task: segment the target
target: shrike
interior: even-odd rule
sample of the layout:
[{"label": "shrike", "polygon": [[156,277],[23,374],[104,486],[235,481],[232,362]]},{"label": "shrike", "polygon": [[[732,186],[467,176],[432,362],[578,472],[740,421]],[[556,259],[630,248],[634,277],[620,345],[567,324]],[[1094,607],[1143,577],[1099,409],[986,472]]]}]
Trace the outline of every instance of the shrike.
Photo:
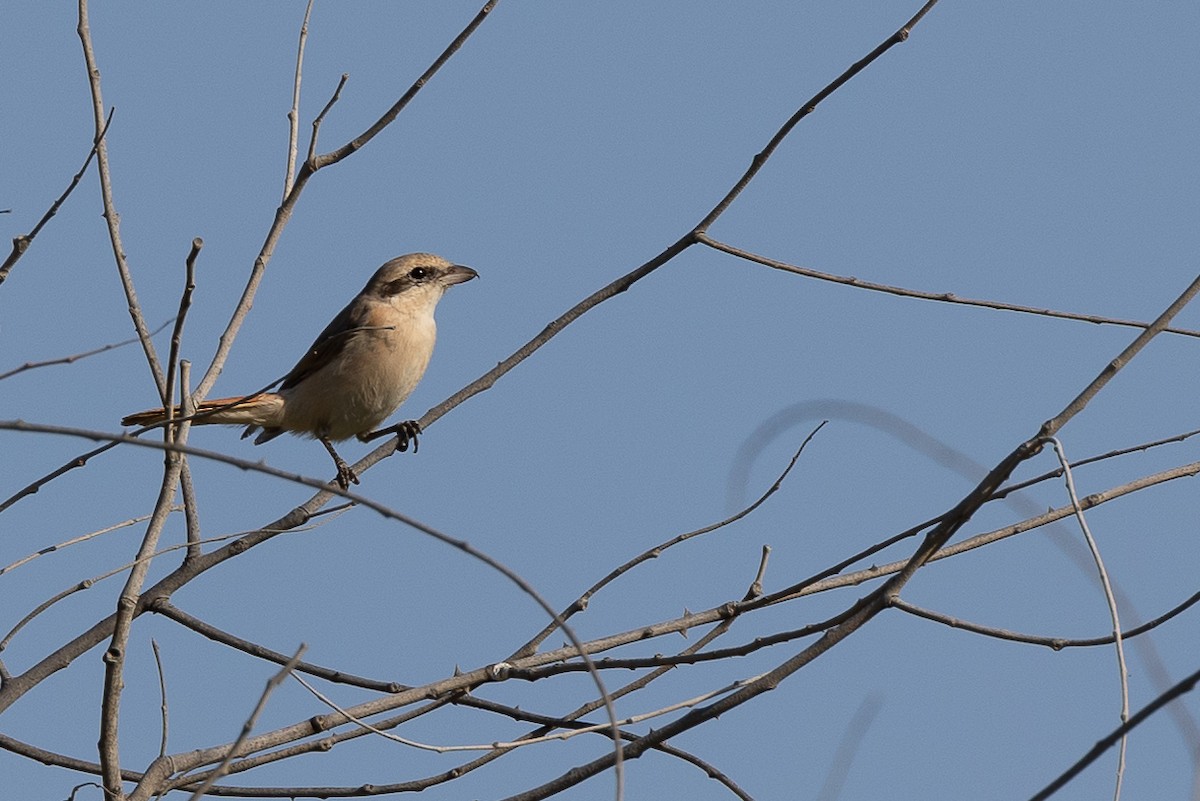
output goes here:
[{"label": "shrike", "polygon": [[[411,420],[383,430],[374,430],[410,396],[426,370],[436,340],[435,308],[448,287],[477,277],[476,271],[429,253],[414,253],[395,258],[379,268],[359,294],[334,318],[290,372],[283,378],[277,392],[210,400],[200,403],[192,420],[193,424],[247,425],[242,438],[259,431],[254,444],[267,442],[285,431],[318,439],[336,462],[338,483],[344,489],[359,480],[331,443],[355,437],[364,442],[393,433],[399,437],[399,450],[406,450],[410,440],[416,452],[421,427]],[[121,425],[152,426],[167,421],[166,410],[159,408],[125,416]],[[175,419],[183,413],[176,406]]]}]

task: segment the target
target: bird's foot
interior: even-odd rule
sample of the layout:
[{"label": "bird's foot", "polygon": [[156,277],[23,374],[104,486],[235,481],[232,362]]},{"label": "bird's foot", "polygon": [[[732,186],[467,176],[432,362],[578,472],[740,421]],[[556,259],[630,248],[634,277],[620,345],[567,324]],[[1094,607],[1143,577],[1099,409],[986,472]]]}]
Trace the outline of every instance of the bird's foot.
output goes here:
[{"label": "bird's foot", "polygon": [[409,420],[390,427],[358,435],[358,439],[363,442],[369,442],[381,437],[394,434],[398,438],[397,450],[406,452],[411,442],[413,453],[417,452],[419,445],[418,436],[423,432],[417,420]]},{"label": "bird's foot", "polygon": [[351,483],[356,485],[360,483],[360,479],[350,466],[343,461],[339,456],[335,460],[337,471],[336,481],[342,490],[348,490]]},{"label": "bird's foot", "polygon": [[342,490],[348,490],[351,483],[356,484],[360,483],[358,476],[353,470],[342,458],[337,452],[330,441],[324,437],[319,437],[319,439],[335,462],[337,473],[336,481]]}]

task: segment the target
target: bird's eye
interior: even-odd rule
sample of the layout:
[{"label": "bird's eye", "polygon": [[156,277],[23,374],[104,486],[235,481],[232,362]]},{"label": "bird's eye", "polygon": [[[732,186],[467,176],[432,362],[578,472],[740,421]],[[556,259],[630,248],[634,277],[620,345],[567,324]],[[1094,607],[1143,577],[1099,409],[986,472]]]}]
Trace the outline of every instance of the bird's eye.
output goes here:
[{"label": "bird's eye", "polygon": [[410,278],[418,281],[423,280],[429,276],[430,272],[427,268],[421,267],[416,267],[411,270],[409,274]]}]

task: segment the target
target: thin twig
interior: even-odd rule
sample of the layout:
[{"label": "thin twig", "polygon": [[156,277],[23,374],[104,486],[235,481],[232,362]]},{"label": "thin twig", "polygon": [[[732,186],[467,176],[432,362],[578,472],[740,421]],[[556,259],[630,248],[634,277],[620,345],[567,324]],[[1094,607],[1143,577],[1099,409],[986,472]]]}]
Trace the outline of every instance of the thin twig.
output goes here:
[{"label": "thin twig", "polygon": [[[1050,437],[1048,441],[1052,444],[1063,471],[1065,483],[1073,510],[1098,571],[1110,615],[1119,675],[1119,683],[1121,696],[1120,717],[1122,724],[1129,720],[1129,697],[1128,676],[1119,613],[1110,580],[1098,547],[1079,502],[1070,465],[1061,442],[1057,437]],[[1119,801],[1125,766],[1127,738],[1122,736],[1118,751],[1118,761],[1113,801]]]},{"label": "thin twig", "polygon": [[169,725],[169,711],[165,675],[159,646],[156,640],[151,637],[151,643],[159,680],[160,696],[161,726],[159,757],[165,756],[167,749]]},{"label": "thin twig", "polygon": [[300,105],[302,72],[305,47],[308,35],[308,26],[314,0],[308,0],[299,34],[299,38],[293,86],[292,103],[288,114],[289,130],[287,161],[283,194],[285,198],[290,194],[294,181],[296,161],[298,150],[299,113]]},{"label": "thin twig", "polygon": [[68,797],[68,801],[75,801],[76,794],[82,789],[86,787],[94,787],[103,790],[101,785],[94,782],[86,782],[73,787],[70,796]]},{"label": "thin twig", "polygon": [[[1134,453],[1148,450],[1168,444],[1179,443],[1200,434],[1200,429],[1196,429],[1173,436],[1122,448],[1116,449],[1097,455],[1076,461],[1073,468],[1077,468],[1094,463]],[[1018,483],[1007,484],[997,490],[994,499],[1001,499],[1011,494],[1042,482],[1062,476],[1064,471],[1060,468]]]},{"label": "thin twig", "polygon": [[319,131],[325,117],[340,98],[341,92],[348,80],[349,74],[343,72],[331,97],[312,122],[312,129],[306,164],[314,161],[316,157],[316,149],[319,137]]},{"label": "thin twig", "polygon": [[160,398],[166,397],[165,376],[153,345],[136,293],[120,234],[120,217],[115,208],[106,142],[100,135],[104,128],[104,108],[101,85],[100,72],[92,45],[88,16],[87,0],[78,0],[78,23],[77,32],[82,44],[89,82],[96,135],[96,156],[101,188],[101,196],[113,254],[133,325],[142,346]]},{"label": "thin twig", "polygon": [[[781,644],[823,633],[844,623],[851,615],[843,610],[826,619],[795,629],[759,636],[749,642],[739,645],[705,651],[692,649],[673,655],[656,654],[646,657],[608,657],[596,659],[595,664],[601,670],[634,670],[650,668],[668,668],[729,660],[734,657],[742,657]],[[534,681],[565,674],[583,672],[585,666],[579,662],[541,659],[538,664],[527,667],[514,667],[508,675],[524,681]],[[685,632],[690,628],[708,621],[713,609],[697,613],[690,613],[663,626],[659,624],[645,629],[641,639],[660,636],[675,630]],[[609,637],[589,644],[594,655],[623,644],[613,641],[628,639],[628,631],[614,637]],[[749,611],[733,604],[715,610],[727,618],[721,622],[726,623]]]},{"label": "thin twig", "polygon": [[[81,180],[97,151],[98,146],[104,139],[115,111],[115,106],[109,112],[81,168],[73,177],[67,188],[52,204],[30,233],[13,238],[13,249],[0,268],[0,285],[5,281],[13,267],[28,249],[39,232],[59,210]],[[12,210],[4,210],[5,214]],[[1,379],[7,376],[0,376]]]},{"label": "thin twig", "polygon": [[698,234],[704,233],[729,207],[751,182],[777,148],[798,124],[802,120],[815,110],[817,106],[894,46],[907,41],[910,32],[936,4],[938,0],[929,0],[905,24],[868,54],[852,65],[837,78],[826,86],[799,109],[783,124],[763,149],[752,160],[751,165],[739,180],[694,230]]},{"label": "thin twig", "polygon": [[190,468],[190,463],[185,463],[182,470],[180,483],[183,502],[182,506],[185,513],[186,538],[190,547],[185,559],[191,559],[199,555],[199,544],[201,540],[201,529],[199,519],[198,499],[195,489]]},{"label": "thin twig", "polygon": [[196,789],[191,797],[191,801],[199,801],[205,793],[220,776],[224,775],[225,770],[251,732],[272,693],[291,673],[295,663],[299,661],[307,646],[302,643],[288,663],[269,679],[254,709],[243,725],[238,737],[230,747],[224,759]]},{"label": "thin twig", "polygon": [[1043,440],[1049,437],[1056,436],[1063,426],[1083,409],[1097,393],[1156,336],[1166,330],[1171,320],[1200,293],[1200,275],[1198,275],[1170,306],[1166,309],[1119,354],[1100,373],[1084,390],[1054,418],[1044,423],[1038,438]]},{"label": "thin twig", "polygon": [[759,568],[755,578],[748,589],[746,594],[742,600],[750,600],[759,597],[763,594],[763,582],[771,550],[770,545],[763,545],[761,551],[761,556]]},{"label": "thin twig", "polygon": [[16,492],[0,503],[0,514],[22,499],[36,494],[44,486],[59,477],[75,469],[85,466],[91,459],[120,445],[120,441],[108,441],[103,445],[71,458],[70,460],[54,470],[40,477]]},{"label": "thin twig", "polygon": [[0,577],[42,556],[57,552],[71,546],[94,538],[113,531],[143,522],[148,519],[149,515],[143,515],[115,524],[42,548],[37,551],[4,566],[0,566]]},{"label": "thin twig", "polygon": [[[1145,329],[1149,324],[1145,322],[1014,304],[994,300],[965,298],[948,292],[931,292],[901,287],[864,280],[853,276],[844,276],[820,271],[791,264],[749,252],[717,240],[705,233],[698,233],[697,241],[719,251],[778,270],[819,280],[892,295],[945,303],[964,305],[1093,323]],[[1200,330],[1169,328],[1164,329],[1164,333],[1200,338]]]},{"label": "thin twig", "polygon": [[[67,356],[36,362],[27,362],[4,373],[0,373],[0,381],[28,370],[63,364],[70,364],[83,359],[138,342],[137,337],[114,343],[110,343],[100,347],[87,351]],[[166,321],[150,332],[150,336],[155,336],[173,322],[173,318]]]},{"label": "thin twig", "polygon": [[185,260],[185,281],[180,297],[179,306],[171,336],[167,364],[167,380],[166,385],[167,395],[163,402],[167,412],[166,417],[169,422],[173,416],[176,363],[181,349],[183,328],[190,308],[195,287],[195,262],[204,244],[200,236],[192,240],[190,252]]}]

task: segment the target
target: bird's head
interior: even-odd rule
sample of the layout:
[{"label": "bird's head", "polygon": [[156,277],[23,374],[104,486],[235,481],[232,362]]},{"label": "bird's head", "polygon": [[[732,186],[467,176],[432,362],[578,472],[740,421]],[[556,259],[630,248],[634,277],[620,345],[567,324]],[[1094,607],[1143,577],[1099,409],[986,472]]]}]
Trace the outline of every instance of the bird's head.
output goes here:
[{"label": "bird's head", "polygon": [[477,272],[469,267],[454,264],[439,256],[428,253],[412,253],[390,260],[378,269],[366,286],[364,294],[394,303],[410,303],[435,305],[449,286],[467,281],[477,277]]}]

